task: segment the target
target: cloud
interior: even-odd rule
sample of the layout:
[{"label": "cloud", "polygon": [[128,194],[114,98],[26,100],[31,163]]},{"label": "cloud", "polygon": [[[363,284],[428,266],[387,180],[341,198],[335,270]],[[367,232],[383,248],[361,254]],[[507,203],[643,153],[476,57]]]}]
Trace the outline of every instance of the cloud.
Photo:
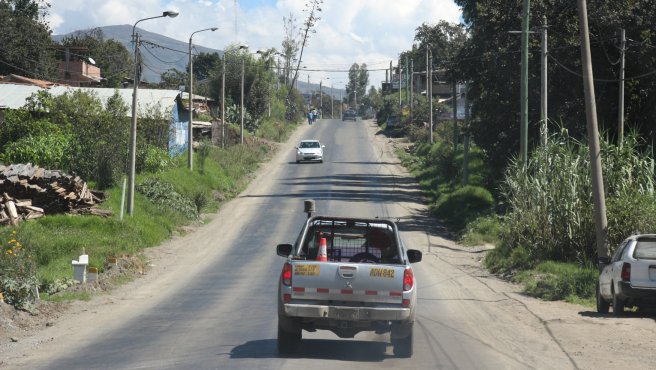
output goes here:
[{"label": "cloud", "polygon": [[[279,48],[284,37],[283,18],[293,14],[300,29],[307,13],[303,12],[307,0],[237,0],[237,9],[233,0],[51,0],[51,12],[47,19],[55,34],[67,33],[75,30],[115,24],[134,24],[137,20],[158,15],[165,10],[176,10],[181,14],[173,19],[162,19],[140,23],[138,27],[186,42],[194,30],[218,26],[218,31],[198,33],[194,37],[195,44],[223,50],[229,44],[247,43],[253,52],[260,48]],[[384,69],[389,67],[390,60],[397,60],[399,54],[412,46],[415,29],[423,23],[434,24],[441,20],[458,22],[461,16],[460,10],[452,0],[325,0],[321,6],[320,18],[303,54],[303,64],[310,69],[323,71],[309,72],[311,81],[327,80],[345,83],[348,77],[345,71],[354,63],[366,63],[370,71],[370,83],[378,85],[385,77]]]}]

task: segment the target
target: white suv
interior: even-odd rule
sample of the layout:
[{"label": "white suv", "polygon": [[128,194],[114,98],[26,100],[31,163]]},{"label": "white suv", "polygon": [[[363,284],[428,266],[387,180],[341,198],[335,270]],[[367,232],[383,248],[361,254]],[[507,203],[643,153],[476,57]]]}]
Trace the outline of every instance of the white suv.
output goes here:
[{"label": "white suv", "polygon": [[599,262],[602,267],[597,287],[597,312],[602,313],[608,313],[611,304],[613,308],[613,313],[617,316],[622,315],[625,306],[640,306],[651,305],[656,306],[656,234],[639,234],[630,236],[621,243],[611,258],[605,257],[599,258]]}]

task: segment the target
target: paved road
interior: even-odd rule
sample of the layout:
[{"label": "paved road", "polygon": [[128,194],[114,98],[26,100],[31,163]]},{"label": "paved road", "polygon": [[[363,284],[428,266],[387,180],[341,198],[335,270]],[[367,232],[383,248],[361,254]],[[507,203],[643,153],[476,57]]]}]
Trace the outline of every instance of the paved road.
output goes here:
[{"label": "paved road", "polygon": [[[488,276],[477,266],[481,249],[464,250],[441,236],[440,230],[426,215],[421,192],[413,181],[402,172],[395,159],[382,149],[380,137],[375,143],[372,138],[376,130],[370,122],[324,120],[312,126],[299,129],[293,139],[318,138],[326,145],[324,163],[295,163],[291,143],[283,149],[239,198],[227,204],[211,222],[186,236],[177,238],[150,253],[156,260],[153,272],[107,296],[95,298],[91,308],[79,309],[76,316],[47,329],[34,345],[39,350],[8,362],[9,367],[38,369],[331,369],[341,367],[351,369],[480,369],[575,368],[574,362],[540,319],[529,314],[523,304],[508,294],[506,285]],[[419,291],[418,316],[415,333],[415,354],[410,360],[393,357],[388,335],[360,334],[353,339],[340,339],[330,332],[305,333],[298,356],[283,358],[276,353],[276,285],[283,259],[275,255],[275,244],[294,240],[306,215],[302,212],[304,199],[315,199],[318,211],[324,214],[391,217],[397,219],[406,245],[425,251],[425,261],[415,265]]]}]

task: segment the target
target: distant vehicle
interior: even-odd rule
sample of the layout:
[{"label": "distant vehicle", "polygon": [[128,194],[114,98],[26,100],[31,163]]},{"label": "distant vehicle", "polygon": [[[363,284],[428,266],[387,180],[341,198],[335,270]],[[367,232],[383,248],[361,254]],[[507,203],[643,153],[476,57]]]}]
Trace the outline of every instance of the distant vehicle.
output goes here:
[{"label": "distant vehicle", "polygon": [[411,263],[422,261],[422,254],[419,250],[406,249],[401,240],[396,224],[390,220],[323,216],[314,216],[307,219],[294,245],[290,244],[278,244],[276,254],[286,258],[278,284],[278,334],[277,343],[279,352],[284,354],[296,351],[302,339],[302,331],[330,330],[341,338],[352,338],[360,332],[367,331],[379,334],[389,333],[394,354],[399,357],[411,357],[413,352],[413,326],[416,314],[417,286]]},{"label": "distant vehicle", "polygon": [[656,234],[636,234],[625,239],[619,246],[611,258],[605,257],[599,258],[599,264],[603,267],[598,280],[596,296],[598,313],[608,313],[611,305],[613,306],[613,315],[618,316],[623,314],[625,307],[634,306],[640,307],[649,306],[656,307]]},{"label": "distant vehicle", "polygon": [[345,111],[344,110],[342,117],[342,121],[349,120],[357,121],[357,116],[355,110],[350,109]]},{"label": "distant vehicle", "polygon": [[302,140],[296,148],[296,162],[299,163],[302,161],[316,161],[323,162],[323,150],[326,146],[321,144],[318,140]]}]

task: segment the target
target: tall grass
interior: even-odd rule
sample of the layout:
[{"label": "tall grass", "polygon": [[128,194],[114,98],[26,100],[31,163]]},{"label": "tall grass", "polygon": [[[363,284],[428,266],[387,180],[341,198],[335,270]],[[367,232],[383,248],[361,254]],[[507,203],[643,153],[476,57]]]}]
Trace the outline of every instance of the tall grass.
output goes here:
[{"label": "tall grass", "polygon": [[[565,130],[550,137],[548,145],[536,149],[525,167],[516,161],[508,167],[501,189],[508,211],[504,216],[504,225],[501,241],[508,248],[525,247],[532,260],[543,261],[547,260],[575,262],[583,265],[596,257],[594,215],[588,146],[569,137]],[[638,231],[655,231],[656,220],[653,216],[656,206],[654,190],[654,172],[653,161],[649,153],[639,150],[643,147],[636,134],[627,135],[621,147],[610,143],[606,138],[602,139],[602,168],[607,205],[608,223],[608,239],[611,249],[629,234]]]}]

